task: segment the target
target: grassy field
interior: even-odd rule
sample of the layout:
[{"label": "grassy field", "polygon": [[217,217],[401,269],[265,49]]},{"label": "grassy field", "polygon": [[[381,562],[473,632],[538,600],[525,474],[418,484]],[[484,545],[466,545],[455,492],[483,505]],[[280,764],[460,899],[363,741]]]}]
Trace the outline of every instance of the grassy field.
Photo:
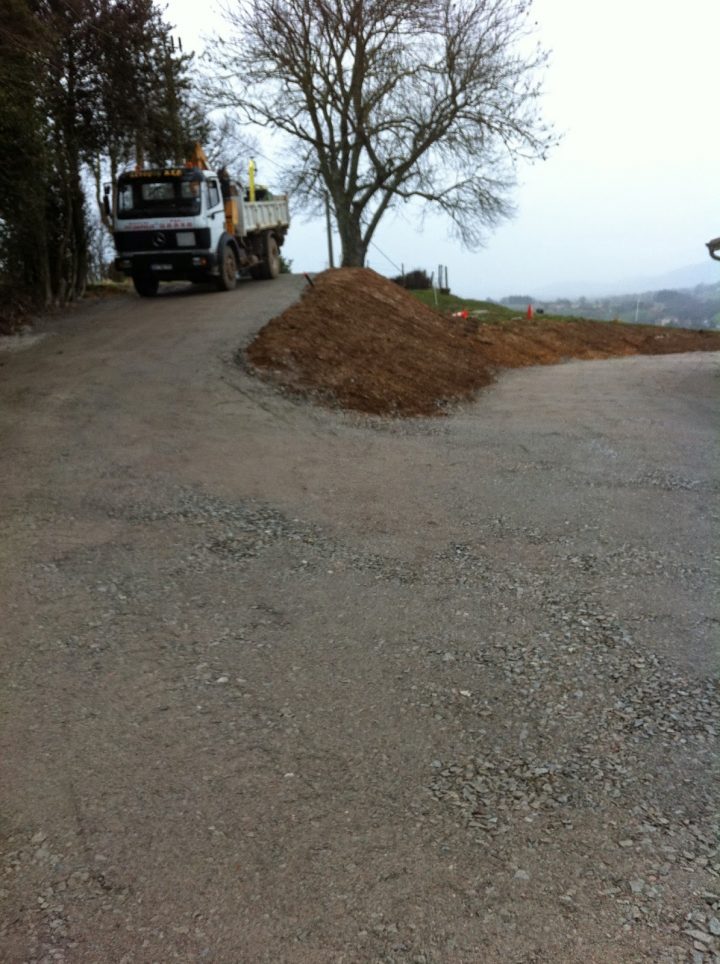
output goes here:
[{"label": "grassy field", "polygon": [[428,307],[435,308],[443,314],[465,310],[478,320],[484,323],[498,324],[524,317],[524,313],[519,313],[513,309],[491,302],[462,298],[452,294],[437,293],[437,305],[433,290],[409,290],[411,294]]},{"label": "grassy field", "polygon": [[[501,324],[526,319],[526,309],[519,310],[513,309],[496,303],[459,297],[452,294],[444,295],[438,292],[436,305],[434,292],[430,290],[419,290],[415,289],[408,292],[428,307],[434,308],[444,314],[459,311],[466,310],[481,323],[492,324]],[[550,321],[557,322],[580,321],[587,320],[578,316],[569,316],[546,313],[535,316],[535,322]],[[616,319],[612,324],[627,324]]]}]

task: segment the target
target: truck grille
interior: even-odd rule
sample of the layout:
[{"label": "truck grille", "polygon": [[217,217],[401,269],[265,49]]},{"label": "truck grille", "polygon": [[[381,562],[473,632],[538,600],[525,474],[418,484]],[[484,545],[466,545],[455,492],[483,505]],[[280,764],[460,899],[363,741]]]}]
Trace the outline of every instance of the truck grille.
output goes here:
[{"label": "truck grille", "polygon": [[[142,251],[145,252],[175,250],[187,250],[187,247],[179,248],[177,241],[177,233],[187,233],[187,229],[181,232],[174,230],[164,229],[155,231],[116,231],[114,237],[118,254],[122,254]],[[196,242],[195,249],[206,250],[210,248],[210,228],[194,229]]]}]

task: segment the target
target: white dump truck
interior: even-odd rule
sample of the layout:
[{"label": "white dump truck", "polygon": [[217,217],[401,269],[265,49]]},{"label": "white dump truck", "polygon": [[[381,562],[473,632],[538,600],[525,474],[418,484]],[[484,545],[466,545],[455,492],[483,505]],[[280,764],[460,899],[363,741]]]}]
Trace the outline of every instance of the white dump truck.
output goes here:
[{"label": "white dump truck", "polygon": [[184,165],[150,169],[139,166],[120,175],[115,190],[109,184],[105,188],[105,211],[112,219],[117,256],[114,266],[132,279],[137,292],[144,297],[154,297],[161,281],[185,280],[194,282],[213,281],[219,290],[228,291],[235,287],[239,272],[246,271],[255,279],[274,279],[280,272],[280,251],[290,223],[287,195],[275,196],[254,184],[254,165],[251,165],[249,185],[246,191],[224,171],[213,172],[201,147],[197,145],[191,159]]}]

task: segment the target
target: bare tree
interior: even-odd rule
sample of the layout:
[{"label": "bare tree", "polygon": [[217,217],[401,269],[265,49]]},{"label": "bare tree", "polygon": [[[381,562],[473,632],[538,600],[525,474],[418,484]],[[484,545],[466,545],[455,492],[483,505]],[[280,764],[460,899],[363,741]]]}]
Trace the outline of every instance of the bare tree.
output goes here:
[{"label": "bare tree", "polygon": [[312,206],[328,191],[342,242],[342,265],[362,265],[371,239],[382,217],[394,206],[418,198],[449,216],[456,234],[471,248],[480,244],[484,230],[511,213],[508,195],[514,183],[514,162],[518,157],[543,158],[554,137],[539,117],[540,71],[546,60],[545,52],[529,43],[531,0],[232,0],[225,13],[230,30],[214,47],[214,94],[241,111],[249,122],[288,134],[293,142],[287,171],[296,201]]}]

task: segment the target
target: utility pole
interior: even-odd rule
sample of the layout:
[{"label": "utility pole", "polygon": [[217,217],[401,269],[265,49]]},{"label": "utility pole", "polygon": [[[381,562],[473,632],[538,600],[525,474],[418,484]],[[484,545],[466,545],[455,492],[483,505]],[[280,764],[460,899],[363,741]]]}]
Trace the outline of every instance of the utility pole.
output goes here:
[{"label": "utility pole", "polygon": [[327,191],[325,193],[325,213],[328,250],[329,268],[334,268],[334,258],[331,221],[329,195]]}]

